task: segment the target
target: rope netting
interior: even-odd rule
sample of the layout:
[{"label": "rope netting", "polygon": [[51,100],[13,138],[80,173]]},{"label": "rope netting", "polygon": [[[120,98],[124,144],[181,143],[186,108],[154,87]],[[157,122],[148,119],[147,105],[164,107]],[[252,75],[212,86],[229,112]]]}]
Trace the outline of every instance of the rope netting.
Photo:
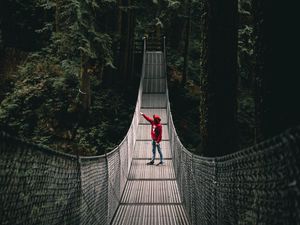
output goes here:
[{"label": "rope netting", "polygon": [[120,145],[111,152],[106,155],[94,157],[78,157],[57,152],[42,146],[35,145],[9,136],[3,133],[0,134],[0,224],[14,225],[23,224],[109,224],[117,208],[126,183],[131,162],[138,122],[141,94],[139,94],[138,102],[131,126],[126,136]]},{"label": "rope netting", "polygon": [[14,225],[23,224],[109,224],[117,208],[126,183],[132,157],[132,151],[134,147],[135,134],[138,124],[138,112],[136,111],[130,128],[127,135],[123,141],[117,148],[107,155],[95,157],[78,157],[65,154],[54,151],[41,146],[30,144],[4,134],[0,133],[0,224]]}]

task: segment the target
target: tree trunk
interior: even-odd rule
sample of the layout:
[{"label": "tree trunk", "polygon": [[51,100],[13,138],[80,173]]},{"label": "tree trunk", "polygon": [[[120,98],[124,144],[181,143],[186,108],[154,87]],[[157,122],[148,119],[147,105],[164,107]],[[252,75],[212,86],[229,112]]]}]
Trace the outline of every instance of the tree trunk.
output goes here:
[{"label": "tree trunk", "polygon": [[188,74],[188,69],[189,51],[190,38],[191,26],[191,0],[187,0],[186,3],[186,21],[185,36],[185,40],[184,57],[183,74],[181,83],[183,87],[186,83]]},{"label": "tree trunk", "polygon": [[129,62],[128,75],[131,79],[134,74],[134,46],[135,28],[136,20],[135,9],[131,9],[130,11],[129,30],[129,50],[128,54]]},{"label": "tree trunk", "polygon": [[84,60],[82,55],[81,57],[81,61],[80,82],[80,91],[82,111],[84,112],[88,112],[89,109],[91,104],[91,98],[90,81],[90,77],[88,71],[87,62],[86,64]]},{"label": "tree trunk", "polygon": [[[162,40],[161,39],[161,31],[162,27],[160,23],[157,23],[155,26],[155,35],[156,36],[152,37],[158,41]],[[162,0],[157,0],[157,7],[156,14],[157,22],[161,22],[160,21],[159,19],[161,14],[162,8]]]},{"label": "tree trunk", "polygon": [[133,54],[134,41],[135,27],[135,9],[132,8],[131,1],[129,0],[124,0],[123,2],[123,6],[128,8],[122,12],[122,26],[121,31],[120,52],[119,72],[123,81],[126,82],[130,79],[132,74]]},{"label": "tree trunk", "polygon": [[237,101],[236,97],[237,93],[237,0],[221,1],[214,0],[212,1],[206,1],[202,3],[202,17],[201,21],[202,31],[201,73],[200,122],[200,132],[202,139],[202,150],[205,155],[210,156],[218,156],[234,152],[237,148],[236,125]]},{"label": "tree trunk", "polygon": [[129,37],[130,29],[129,31],[130,25],[130,9],[128,8],[130,5],[130,0],[123,0],[123,7],[127,7],[127,9],[122,11],[122,23],[121,32],[120,51],[120,68],[119,72],[121,77],[123,81],[126,81],[128,77],[128,73],[129,53]]},{"label": "tree trunk", "polygon": [[[263,10],[263,2],[261,1],[253,0],[254,23],[254,28],[256,37],[255,50],[255,59],[256,63],[255,68],[255,83],[254,87],[255,99],[255,142],[261,141],[263,138],[263,122],[264,112],[263,108],[266,107],[265,102],[262,100],[266,98],[264,95],[269,92],[267,85],[267,83],[262,84],[268,79],[265,78],[270,78],[271,71],[266,70],[271,68],[267,65],[268,63],[267,58],[270,53],[267,47],[268,33],[266,32],[268,28],[264,19]],[[264,91],[263,86],[265,89]]]},{"label": "tree trunk", "polygon": [[55,31],[58,32],[59,32],[59,0],[56,0],[55,15]]},{"label": "tree trunk", "polygon": [[121,36],[122,20],[122,8],[121,10],[122,4],[122,0],[118,0],[117,2],[118,8],[117,23],[116,26],[116,30],[117,34]]}]

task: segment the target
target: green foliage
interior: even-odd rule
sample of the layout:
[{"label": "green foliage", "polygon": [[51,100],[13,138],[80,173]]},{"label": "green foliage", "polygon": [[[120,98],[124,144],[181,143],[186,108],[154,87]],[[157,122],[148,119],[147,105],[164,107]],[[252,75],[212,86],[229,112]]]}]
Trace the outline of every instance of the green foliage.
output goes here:
[{"label": "green foliage", "polygon": [[240,14],[249,15],[249,16],[251,15],[251,11],[252,5],[251,0],[239,0],[238,3],[238,10]]},{"label": "green foliage", "polygon": [[238,119],[238,137],[239,149],[242,149],[253,145],[254,141],[254,135],[255,123],[254,119],[255,107],[254,100],[253,96],[251,92],[243,91],[245,92],[240,93],[238,100],[238,111],[237,115]]},{"label": "green foliage", "polygon": [[45,27],[38,32],[44,32],[51,28],[52,34],[50,44],[47,51],[51,53],[60,59],[63,60],[67,58],[78,63],[83,59],[83,63],[92,62],[95,64],[113,65],[112,50],[112,38],[106,33],[100,32],[101,28],[97,22],[97,14],[104,11],[97,2],[93,0],[85,1],[78,0],[56,1],[40,0],[37,4],[46,11],[58,13],[59,15],[54,17],[54,20],[45,22]]},{"label": "green foliage", "polygon": [[159,26],[163,28],[163,34],[168,34],[168,38],[171,37],[175,38],[173,29],[177,25],[175,25],[181,18],[178,19],[178,15],[179,15],[183,5],[180,1],[172,0],[168,0],[164,1],[138,2],[136,3],[137,7],[141,9],[137,12],[138,18],[136,32],[138,36],[142,36],[146,34],[150,36],[154,36],[155,31],[155,27],[159,25]]},{"label": "green foliage", "polygon": [[168,8],[173,9],[178,9],[179,8],[181,4],[180,1],[173,0],[169,0],[167,1],[168,3]]},{"label": "green foliage", "polygon": [[255,40],[253,29],[252,15],[251,13],[252,9],[251,0],[239,0],[239,12],[240,22],[238,32],[238,65],[239,79],[238,108],[238,131],[239,135],[238,137],[239,141],[238,141],[240,149],[253,145],[254,141],[254,112],[255,108],[254,103],[253,89],[254,85],[254,65],[255,60],[253,50],[254,50]]},{"label": "green foliage", "polygon": [[25,64],[20,70],[18,75],[19,79],[15,85],[15,90],[1,103],[0,112],[0,119],[1,129],[9,131],[11,133],[25,137],[30,136],[34,133],[44,135],[51,135],[55,130],[59,130],[59,126],[63,126],[67,123],[70,127],[73,120],[65,120],[65,118],[71,118],[75,116],[68,113],[68,107],[75,103],[77,92],[77,80],[75,76],[64,71],[62,67],[49,59],[41,60],[34,60],[30,63]]},{"label": "green foliage", "polygon": [[250,26],[245,25],[243,28],[239,29],[238,33],[239,37],[238,46],[238,61],[239,73],[241,81],[241,84],[245,87],[251,87],[252,80],[254,68],[254,57],[253,53],[254,45],[253,28]]},{"label": "green foliage", "polygon": [[94,90],[97,89],[102,91],[93,92],[93,103],[90,110],[90,114],[86,123],[82,125],[82,127],[78,129],[78,133],[75,139],[76,143],[77,141],[87,149],[94,149],[98,153],[102,153],[107,152],[115,147],[124,137],[130,125],[132,118],[132,113],[134,110],[134,101],[136,93],[133,94],[134,97],[130,100],[126,100],[125,92],[120,93],[116,90],[107,88],[103,88],[100,89],[101,85],[95,85]]},{"label": "green foliage", "polygon": [[200,130],[199,125],[200,125],[199,118],[199,105],[200,99],[199,92],[193,92],[191,86],[187,85],[184,89],[180,84],[174,80],[171,80],[169,83],[171,109],[175,126],[177,130],[179,136],[184,146],[188,148],[190,151],[197,152],[197,150],[200,146],[201,141],[199,131]]},{"label": "green foliage", "polygon": [[[136,93],[132,93],[133,98],[129,98],[122,92],[115,91],[120,87],[105,87],[99,78],[99,73],[106,67],[115,68],[116,57],[113,53],[114,41],[119,40],[116,30],[117,16],[116,0],[41,0],[24,2],[8,0],[4,2],[8,10],[5,18],[1,15],[6,27],[0,31],[0,46],[8,47],[8,43],[18,48],[19,41],[22,46],[30,45],[30,50],[41,48],[37,51],[33,52],[26,62],[19,70],[16,77],[17,81],[6,89],[5,93],[0,92],[4,99],[0,106],[0,128],[12,134],[68,152],[86,154],[100,154],[112,148],[123,138],[130,124]],[[139,38],[145,34],[155,37],[156,27],[162,28],[161,35],[167,35],[168,53],[168,63],[173,72],[173,78],[177,76],[171,86],[171,99],[176,126],[185,144],[191,149],[196,149],[200,141],[199,136],[199,98],[200,62],[199,62],[201,47],[200,13],[201,1],[192,0],[191,14],[192,20],[188,68],[188,81],[185,87],[176,86],[182,74],[184,47],[184,30],[186,19],[186,2],[175,0],[151,1],[139,1],[134,3],[137,20],[135,36]],[[240,79],[243,87],[251,84],[253,65],[253,52],[254,40],[251,19],[251,0],[239,0],[240,24],[239,29],[238,58]],[[78,92],[80,79],[80,70],[86,65],[91,77],[92,103],[88,115],[84,115],[80,109]],[[244,95],[239,100],[240,112],[253,112],[253,103]],[[251,122],[240,119],[244,131],[249,133]],[[0,80],[1,89],[6,86],[8,80]],[[13,21],[11,32],[9,28],[9,20]],[[243,116],[239,118],[249,118]]]},{"label": "green foliage", "polygon": [[78,152],[83,155],[90,155],[101,154],[113,148],[121,141],[130,125],[136,93],[132,93],[131,98],[126,97],[124,92],[109,88],[104,88],[102,84],[93,77],[92,84],[92,105],[87,119],[81,120],[82,115],[78,103],[78,89],[79,85],[77,77],[74,73],[75,66],[72,61],[64,61],[59,63],[50,58],[45,58],[34,55],[25,65],[20,68],[18,75],[19,78],[14,90],[8,97],[4,99],[0,106],[0,129],[16,136],[20,136],[28,140],[43,144],[59,150],[74,154]]},{"label": "green foliage", "polygon": [[242,88],[246,88],[248,89],[252,87],[253,80],[254,62],[254,56],[253,52],[255,41],[253,30],[252,14],[251,13],[252,9],[251,0],[239,0],[239,12],[240,22],[238,32],[238,66],[241,83]]},{"label": "green foliage", "polygon": [[[16,19],[16,26],[21,26],[32,31],[36,31],[37,36],[29,34],[33,37],[39,37],[37,42],[43,43],[44,47],[30,54],[25,64],[18,69],[14,85],[9,88],[10,92],[1,93],[4,99],[0,106],[0,129],[12,134],[34,142],[44,144],[56,149],[75,154],[79,153],[85,155],[101,154],[117,145],[125,135],[130,124],[136,93],[132,93],[138,86],[130,87],[130,97],[126,96],[123,88],[119,92],[119,87],[105,87],[101,79],[104,67],[114,68],[113,41],[115,37],[111,28],[115,26],[113,18],[116,10],[116,0],[110,0],[39,0],[37,1],[30,1],[28,5],[24,5],[21,1],[7,1],[6,10],[16,12],[8,18],[16,18],[19,14],[24,16],[23,21]],[[84,113],[79,106],[79,94],[80,72],[83,67],[87,68],[91,81],[92,104],[88,113]],[[38,12],[39,15],[36,26],[32,26]],[[6,35],[11,36],[6,30]]]}]

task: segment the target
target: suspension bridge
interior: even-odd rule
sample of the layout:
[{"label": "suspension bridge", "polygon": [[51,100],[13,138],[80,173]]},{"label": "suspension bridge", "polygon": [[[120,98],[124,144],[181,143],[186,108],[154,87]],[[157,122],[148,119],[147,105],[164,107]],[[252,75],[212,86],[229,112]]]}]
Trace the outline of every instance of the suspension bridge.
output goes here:
[{"label": "suspension bridge", "polygon": [[[142,74],[135,111],[130,128],[123,140],[114,150],[104,155],[91,157],[74,156],[55,151],[46,147],[33,144],[10,136],[4,133],[0,133],[0,224],[5,225],[47,224],[130,225],[186,225],[203,224],[207,225],[240,224],[300,224],[300,171],[299,167],[300,157],[300,133],[298,128],[289,130],[271,139],[252,147],[224,157],[212,158],[201,157],[191,153],[181,143],[173,123],[168,94],[166,78],[166,55],[165,46],[157,51],[149,50],[145,41],[144,46]],[[163,128],[162,149],[165,159],[164,165],[157,166],[145,165],[151,157],[150,125],[140,115],[141,111],[148,115],[159,114],[162,119]]]}]

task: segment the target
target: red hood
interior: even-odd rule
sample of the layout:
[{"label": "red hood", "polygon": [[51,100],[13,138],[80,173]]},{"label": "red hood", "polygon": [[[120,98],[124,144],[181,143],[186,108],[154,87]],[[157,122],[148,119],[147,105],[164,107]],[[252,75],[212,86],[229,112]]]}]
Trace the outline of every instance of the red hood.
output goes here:
[{"label": "red hood", "polygon": [[161,120],[160,116],[159,116],[155,114],[153,116],[154,121],[157,121],[159,123]]}]

